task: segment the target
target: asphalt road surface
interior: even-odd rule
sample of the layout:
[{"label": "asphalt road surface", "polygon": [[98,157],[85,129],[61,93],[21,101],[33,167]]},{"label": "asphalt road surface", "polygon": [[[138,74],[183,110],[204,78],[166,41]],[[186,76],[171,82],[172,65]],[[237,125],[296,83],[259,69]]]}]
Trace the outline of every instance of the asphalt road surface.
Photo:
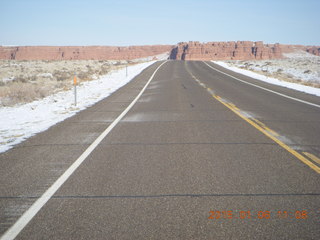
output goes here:
[{"label": "asphalt road surface", "polygon": [[[320,128],[320,98],[264,83],[226,70],[209,62],[183,61],[156,62],[132,81],[106,99],[70,118],[31,138],[0,156],[0,234],[3,239],[67,239],[320,239]],[[149,80],[151,81],[137,101],[133,102]],[[105,136],[98,138],[104,132]]]}]

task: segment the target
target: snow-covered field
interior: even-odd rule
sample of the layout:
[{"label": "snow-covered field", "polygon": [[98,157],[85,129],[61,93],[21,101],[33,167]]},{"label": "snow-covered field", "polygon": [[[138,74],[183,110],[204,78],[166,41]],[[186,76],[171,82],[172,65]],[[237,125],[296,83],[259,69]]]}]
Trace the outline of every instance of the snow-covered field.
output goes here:
[{"label": "snow-covered field", "polygon": [[231,70],[257,79],[263,81],[312,94],[320,96],[320,57],[308,53],[303,51],[298,51],[292,53],[284,54],[286,58],[282,59],[268,60],[259,60],[241,61],[237,60],[221,61],[212,61],[215,63]]},{"label": "snow-covered field", "polygon": [[29,103],[16,105],[11,107],[0,107],[0,152],[6,151],[15,145],[34,135],[47,129],[51,126],[72,116],[78,112],[105,98],[118,89],[127,83],[147,67],[154,63],[156,61],[151,61],[147,62],[128,66],[128,76],[126,76],[126,70],[125,68],[114,70],[103,76],[95,80],[82,82],[77,88],[78,101],[76,107],[74,104],[74,90],[70,89],[65,91],[60,91],[56,93],[39,100],[34,101]]}]

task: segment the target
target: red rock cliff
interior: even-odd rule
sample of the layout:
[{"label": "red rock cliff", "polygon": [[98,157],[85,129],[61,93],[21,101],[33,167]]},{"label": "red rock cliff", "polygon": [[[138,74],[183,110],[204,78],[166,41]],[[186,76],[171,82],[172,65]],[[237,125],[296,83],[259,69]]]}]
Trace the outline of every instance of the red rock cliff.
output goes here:
[{"label": "red rock cliff", "polygon": [[263,44],[263,42],[239,41],[237,42],[212,42],[204,43],[196,42],[180,43],[173,50],[170,57],[171,59],[192,60],[229,60],[234,59],[238,60],[261,59],[267,59],[282,58],[281,44]]},{"label": "red rock cliff", "polygon": [[175,46],[169,45],[130,46],[126,47],[100,46],[86,46],[78,47],[66,46],[68,47],[44,46],[0,47],[0,59],[29,60],[88,60],[92,59],[97,60],[129,60],[151,56],[167,52],[170,52],[170,59],[189,60],[230,60],[273,59],[282,58],[282,53],[292,52],[296,50],[303,50],[315,55],[320,55],[320,47],[313,46],[293,45],[271,44],[265,44],[262,42],[239,41],[235,42],[210,42],[206,43],[194,42],[182,42]]},{"label": "red rock cliff", "polygon": [[33,46],[11,47],[4,47],[0,46],[0,59],[28,60],[88,60],[92,59],[97,60],[128,60],[156,55],[167,52],[170,52],[173,46],[169,45],[151,45],[147,46],[133,46],[125,47],[103,46],[85,46],[79,47],[67,46],[63,47],[53,46]]},{"label": "red rock cliff", "polygon": [[309,47],[305,50],[308,52],[314,55],[319,56],[320,56],[320,46],[312,46],[314,47]]}]

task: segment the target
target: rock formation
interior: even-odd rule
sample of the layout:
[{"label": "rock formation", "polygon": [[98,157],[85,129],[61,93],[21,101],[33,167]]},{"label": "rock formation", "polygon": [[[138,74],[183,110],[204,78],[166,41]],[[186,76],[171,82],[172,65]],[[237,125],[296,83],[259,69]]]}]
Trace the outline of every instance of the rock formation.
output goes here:
[{"label": "rock formation", "polygon": [[267,59],[282,58],[282,53],[280,44],[263,44],[263,42],[239,41],[237,42],[213,42],[203,43],[197,42],[179,43],[172,51],[170,57],[171,59],[192,60],[233,60],[231,59],[239,60],[262,59]]},{"label": "rock formation", "polygon": [[310,47],[306,49],[306,51],[314,55],[319,56],[320,56],[320,46],[312,46],[314,47]]},{"label": "rock formation", "polygon": [[170,52],[170,59],[185,60],[252,60],[273,59],[282,58],[282,53],[292,52],[296,50],[303,50],[315,55],[320,55],[320,47],[297,45],[265,44],[261,41],[258,42],[244,41],[230,42],[210,42],[206,43],[194,42],[179,42],[176,46],[168,45],[131,46],[127,47],[101,46],[82,46],[78,47],[66,46],[34,46],[6,47],[0,46],[0,59],[27,60],[88,60],[92,59],[97,60],[129,60],[153,56],[167,52]]},{"label": "rock formation", "polygon": [[33,46],[11,47],[6,47],[0,46],[0,59],[25,60],[92,60],[90,59],[99,60],[129,60],[151,56],[161,54],[166,52],[170,52],[173,46],[171,45],[151,45],[149,46],[134,46],[124,47],[102,46],[85,46],[77,47],[67,46],[63,47],[49,46]]}]

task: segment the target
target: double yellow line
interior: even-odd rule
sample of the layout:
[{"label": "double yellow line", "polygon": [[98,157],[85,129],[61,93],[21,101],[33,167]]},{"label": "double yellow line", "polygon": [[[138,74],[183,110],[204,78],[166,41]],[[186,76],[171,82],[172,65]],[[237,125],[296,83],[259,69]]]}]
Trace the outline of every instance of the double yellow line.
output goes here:
[{"label": "double yellow line", "polygon": [[302,154],[293,149],[279,139],[279,134],[265,125],[265,124],[254,118],[245,116],[242,111],[233,104],[224,100],[219,96],[215,94],[213,90],[209,88],[203,83],[194,76],[187,68],[187,70],[192,77],[200,86],[204,88],[210,93],[212,97],[221,103],[241,118],[247,122],[265,135],[271,139],[283,148],[299,159],[301,161],[308,166],[318,173],[320,173],[320,167],[318,167],[315,163],[319,164],[320,166],[320,159],[311,153],[305,152]]}]

